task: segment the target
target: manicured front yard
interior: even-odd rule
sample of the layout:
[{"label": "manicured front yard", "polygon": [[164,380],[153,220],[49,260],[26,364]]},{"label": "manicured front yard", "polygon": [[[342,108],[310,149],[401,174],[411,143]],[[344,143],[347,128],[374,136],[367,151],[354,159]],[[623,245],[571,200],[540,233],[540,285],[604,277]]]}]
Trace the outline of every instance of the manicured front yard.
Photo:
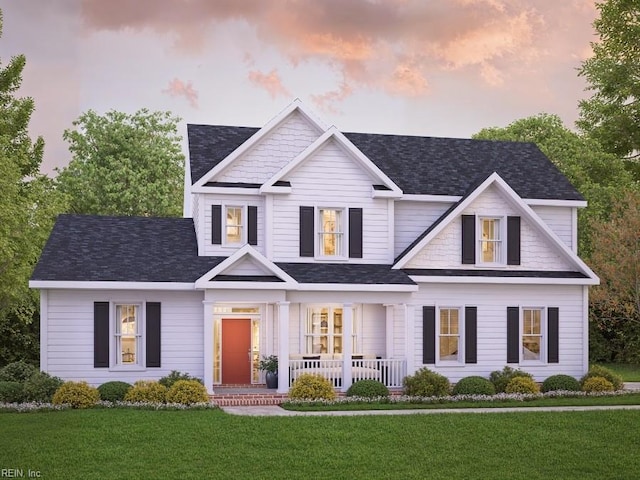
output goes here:
[{"label": "manicured front yard", "polygon": [[501,479],[594,478],[601,479],[640,478],[640,437],[637,427],[640,422],[640,411],[427,415],[346,417],[236,417],[217,411],[155,411],[95,409],[91,410],[19,414],[0,413],[0,468],[39,471],[42,478],[127,479],[168,478],[248,478],[252,479],[393,478],[483,478]]}]

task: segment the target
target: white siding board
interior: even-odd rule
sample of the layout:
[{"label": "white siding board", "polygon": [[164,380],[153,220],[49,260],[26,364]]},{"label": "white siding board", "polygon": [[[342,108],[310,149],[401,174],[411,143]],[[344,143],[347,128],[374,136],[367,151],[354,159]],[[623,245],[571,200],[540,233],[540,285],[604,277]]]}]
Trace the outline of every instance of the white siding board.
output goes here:
[{"label": "white siding board", "polygon": [[569,248],[573,248],[573,243],[572,212],[576,207],[538,206],[533,206],[532,208],[536,213],[545,223]]},{"label": "white siding board", "polygon": [[251,258],[244,258],[222,272],[221,271],[221,275],[272,275],[273,273],[262,265],[258,263],[255,259]]},{"label": "white siding board", "polygon": [[403,251],[441,216],[451,205],[451,203],[437,202],[396,201],[394,214],[395,218],[394,253],[395,258]]},{"label": "white siding board", "polygon": [[321,132],[298,112],[294,112],[264,138],[237,159],[215,178],[216,181],[226,182],[263,183],[273,176],[320,136]]},{"label": "white siding board", "polygon": [[[521,265],[509,265],[508,270],[535,270],[546,271],[571,270],[575,268],[559,253],[559,248],[541,234],[526,218],[522,216],[521,225]],[[408,263],[407,268],[470,268],[461,263],[461,253],[462,231],[460,217],[453,219],[445,228]],[[492,186],[480,195],[462,214],[466,215],[489,216],[505,216],[520,215],[520,212],[509,203],[496,187]],[[503,242],[503,248],[506,248],[506,237]]]},{"label": "white siding board", "polygon": [[[48,372],[68,380],[84,380],[96,386],[108,381],[119,380],[131,383],[141,379],[158,379],[176,369],[197,377],[203,378],[203,292],[129,291],[93,291],[49,290],[49,295],[47,356]],[[151,368],[140,371],[119,371],[93,367],[93,304],[97,301],[107,301],[140,303],[144,301],[156,301],[162,303],[161,346],[161,368]]]}]

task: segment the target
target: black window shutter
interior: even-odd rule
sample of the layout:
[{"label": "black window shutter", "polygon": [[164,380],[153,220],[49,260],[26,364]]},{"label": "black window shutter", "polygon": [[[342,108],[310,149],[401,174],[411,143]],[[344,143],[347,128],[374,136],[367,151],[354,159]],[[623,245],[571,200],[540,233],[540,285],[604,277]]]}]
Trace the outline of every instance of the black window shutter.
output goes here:
[{"label": "black window shutter", "polygon": [[158,302],[146,302],[146,367],[161,367],[161,304]]},{"label": "black window shutter", "polygon": [[472,364],[477,363],[477,307],[473,306],[465,307],[465,327],[464,331],[465,339],[465,363]]},{"label": "black window shutter", "polygon": [[559,363],[559,307],[549,307],[547,310],[547,321],[548,343],[548,350],[547,359],[548,363]]},{"label": "black window shutter", "polygon": [[216,244],[218,245],[222,243],[222,205],[212,205],[212,244]]},{"label": "black window shutter", "polygon": [[300,206],[300,257],[314,257],[314,207]]},{"label": "black window shutter", "polygon": [[476,264],[475,255],[475,244],[476,238],[475,215],[462,215],[462,264]]},{"label": "black window shutter", "polygon": [[102,368],[109,367],[109,302],[94,302],[94,368]]},{"label": "black window shutter", "polygon": [[519,347],[520,343],[519,334],[519,307],[507,307],[507,363],[519,363]]},{"label": "black window shutter", "polygon": [[521,218],[518,216],[509,216],[507,219],[507,265],[520,265],[521,261]]},{"label": "black window shutter", "polygon": [[423,306],[423,364],[434,364],[436,360],[435,343],[436,338],[435,337],[436,333],[435,326],[435,306]]},{"label": "black window shutter", "polygon": [[257,210],[257,206],[248,206],[248,243],[251,245],[258,245],[257,232],[257,225],[258,221]]},{"label": "black window shutter", "polygon": [[349,208],[349,258],[363,258],[363,212],[362,208]]}]

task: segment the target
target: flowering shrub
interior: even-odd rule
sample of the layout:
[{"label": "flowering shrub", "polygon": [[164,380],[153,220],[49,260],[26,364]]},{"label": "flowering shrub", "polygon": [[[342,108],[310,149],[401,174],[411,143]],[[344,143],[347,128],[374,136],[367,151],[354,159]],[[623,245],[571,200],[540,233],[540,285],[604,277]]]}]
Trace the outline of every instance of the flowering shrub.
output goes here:
[{"label": "flowering shrub", "polygon": [[478,376],[469,376],[462,379],[456,383],[452,391],[453,395],[464,395],[462,394],[471,395],[475,394],[488,395],[496,394],[494,385],[486,378]]},{"label": "flowering shrub", "polygon": [[581,380],[581,383],[584,389],[584,384],[587,379],[594,377],[602,377],[609,381],[613,386],[615,390],[620,390],[624,388],[624,384],[622,378],[614,373],[614,372],[604,367],[596,365],[592,365],[589,370],[588,373],[583,376]]},{"label": "flowering shrub", "polygon": [[293,399],[318,399],[333,400],[336,396],[333,386],[329,380],[322,376],[317,374],[301,374],[294,382],[288,396]]},{"label": "flowering shrub", "polygon": [[505,393],[519,393],[523,394],[530,393],[538,393],[540,389],[536,382],[532,378],[520,376],[516,376],[510,380],[505,389]]},{"label": "flowering shrub", "polygon": [[124,401],[133,402],[164,403],[166,400],[167,388],[156,381],[147,381],[141,380],[136,382],[132,388],[127,391],[124,398]]},{"label": "flowering shrub", "polygon": [[94,406],[99,401],[99,394],[97,389],[91,386],[86,382],[78,382],[68,381],[58,388],[53,396],[52,402],[57,405],[62,404],[68,404],[73,408],[86,408]]},{"label": "flowering shrub", "polygon": [[445,396],[449,395],[450,389],[450,384],[447,378],[424,367],[417,371],[414,375],[408,376],[403,379],[403,391],[405,395],[414,396],[422,396],[426,397],[433,396]]},{"label": "flowering shrub", "polygon": [[506,391],[507,384],[515,377],[527,377],[533,379],[532,375],[522,370],[518,369],[514,369],[506,365],[501,371],[495,371],[491,372],[489,379],[494,385],[496,393],[501,393]]},{"label": "flowering shrub", "polygon": [[614,391],[615,389],[614,385],[607,379],[603,377],[593,376],[595,377],[590,377],[585,380],[582,385],[582,390],[586,392],[605,392]]},{"label": "flowering shrub", "polygon": [[209,401],[209,397],[205,387],[200,382],[193,380],[179,380],[172,385],[167,394],[166,397],[167,402],[189,405],[199,403],[205,403]]},{"label": "flowering shrub", "polygon": [[542,386],[542,392],[546,392],[558,390],[571,391],[580,391],[580,384],[575,378],[568,375],[559,374],[548,377],[543,383]]},{"label": "flowering shrub", "polygon": [[389,395],[389,390],[384,384],[376,380],[365,379],[357,381],[350,386],[346,393],[347,397],[363,397],[368,398],[381,397],[385,397]]}]

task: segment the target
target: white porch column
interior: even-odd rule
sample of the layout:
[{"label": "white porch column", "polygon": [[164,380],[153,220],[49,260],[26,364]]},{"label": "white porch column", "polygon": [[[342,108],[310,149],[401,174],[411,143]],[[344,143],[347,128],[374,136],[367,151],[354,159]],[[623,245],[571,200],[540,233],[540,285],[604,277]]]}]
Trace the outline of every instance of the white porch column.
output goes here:
[{"label": "white porch column", "polygon": [[385,358],[389,359],[394,358],[394,317],[395,311],[394,309],[395,305],[391,304],[383,304],[386,309],[386,316],[385,325],[386,329],[385,334]]},{"label": "white porch column", "polygon": [[415,305],[403,304],[406,330],[405,331],[405,352],[407,375],[412,375],[415,370]]},{"label": "white porch column", "polygon": [[342,335],[343,339],[342,346],[343,357],[342,370],[342,383],[341,390],[345,393],[352,383],[352,360],[353,346],[352,342],[353,322],[353,306],[350,302],[343,304],[343,315],[342,324],[343,328]]},{"label": "white porch column", "polygon": [[204,302],[204,336],[203,340],[204,344],[204,376],[203,381],[208,393],[213,395],[213,346],[214,342],[213,335],[214,330],[213,325],[213,303],[209,302]]},{"label": "white porch column", "polygon": [[278,302],[278,320],[279,324],[278,333],[278,393],[288,393],[289,389],[289,308],[290,302]]}]

